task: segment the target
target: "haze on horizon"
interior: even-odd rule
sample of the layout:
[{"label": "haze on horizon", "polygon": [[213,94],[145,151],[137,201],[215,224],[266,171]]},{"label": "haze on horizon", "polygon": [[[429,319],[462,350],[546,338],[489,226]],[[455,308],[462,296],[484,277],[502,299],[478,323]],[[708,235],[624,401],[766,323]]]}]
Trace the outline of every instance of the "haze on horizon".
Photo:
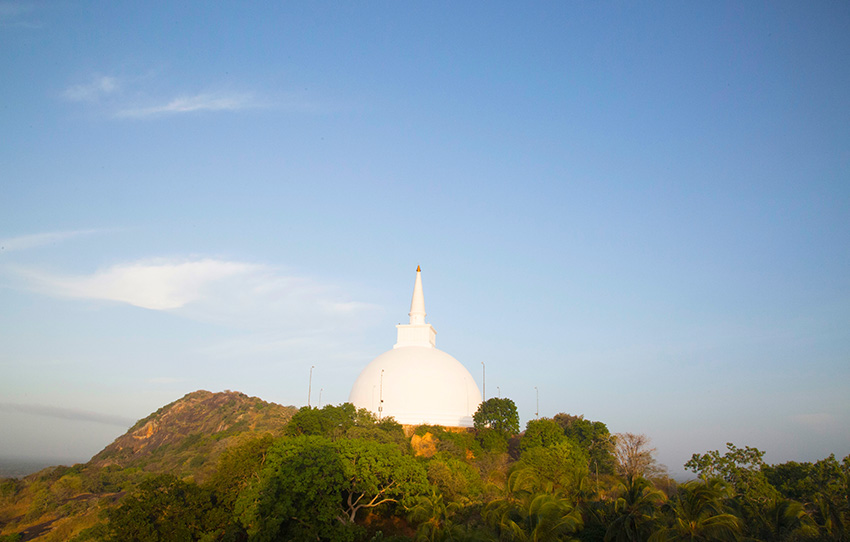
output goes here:
[{"label": "haze on horizon", "polygon": [[415,267],[422,265],[428,321],[438,330],[438,344],[479,378],[486,363],[486,391],[516,400],[523,424],[539,409],[540,417],[566,412],[605,422],[612,432],[646,433],[674,475],[691,455],[733,443],[761,448],[771,463],[850,455],[850,92],[850,6],[845,2],[745,4],[491,3],[484,4],[160,3],[21,2],[0,0],[0,194],[0,456],[86,460],[142,417],[194,390],[235,390],[281,404],[304,405],[312,365],[312,403],[342,403],[363,366],[393,345],[396,324],[406,320]]}]

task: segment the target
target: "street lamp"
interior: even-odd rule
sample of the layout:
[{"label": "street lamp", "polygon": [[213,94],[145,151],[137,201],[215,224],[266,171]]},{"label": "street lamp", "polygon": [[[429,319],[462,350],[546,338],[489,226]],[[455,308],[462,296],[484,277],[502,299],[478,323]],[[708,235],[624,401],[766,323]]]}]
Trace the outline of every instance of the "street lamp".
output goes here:
[{"label": "street lamp", "polygon": [[482,368],[482,390],[483,398],[486,402],[486,367],[484,362],[483,361],[481,362]]},{"label": "street lamp", "polygon": [[308,391],[308,408],[311,407],[311,395],[312,377],[312,373],[315,366],[311,366],[309,374]]},{"label": "street lamp", "polygon": [[535,416],[536,414],[536,419],[539,419],[539,391],[537,387],[536,386],[534,387],[536,394],[536,411]]},{"label": "street lamp", "polygon": [[319,400],[319,404],[318,407],[321,408],[322,406],[322,396],[323,388],[320,388]]},{"label": "street lamp", "polygon": [[383,379],[384,369],[382,369],[381,372],[380,378],[379,401],[378,414],[379,412],[379,420],[383,419],[382,418],[383,402],[382,390],[383,388]]}]

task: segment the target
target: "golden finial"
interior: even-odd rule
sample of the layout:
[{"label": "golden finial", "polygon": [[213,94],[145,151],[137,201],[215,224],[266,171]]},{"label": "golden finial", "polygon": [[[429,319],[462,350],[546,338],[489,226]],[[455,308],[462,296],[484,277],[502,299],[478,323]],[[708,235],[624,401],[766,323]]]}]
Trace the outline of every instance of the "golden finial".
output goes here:
[{"label": "golden finial", "polygon": [[420,266],[418,264],[417,266],[417,270],[415,271],[420,272],[421,272]]}]

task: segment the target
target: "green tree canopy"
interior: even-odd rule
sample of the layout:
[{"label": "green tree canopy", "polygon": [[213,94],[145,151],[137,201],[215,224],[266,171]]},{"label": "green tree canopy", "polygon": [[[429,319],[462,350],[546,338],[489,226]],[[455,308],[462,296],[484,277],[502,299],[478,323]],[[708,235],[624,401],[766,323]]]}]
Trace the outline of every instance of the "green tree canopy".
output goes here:
[{"label": "green tree canopy", "polygon": [[229,517],[224,510],[217,506],[213,492],[202,488],[193,483],[184,482],[171,475],[156,475],[149,477],[142,482],[135,493],[123,500],[120,506],[107,509],[108,522],[104,539],[108,542],[158,542],[164,540],[179,542],[197,540],[223,534]]},{"label": "green tree canopy", "polygon": [[538,492],[558,492],[565,496],[572,496],[577,490],[581,481],[588,474],[587,457],[586,453],[567,439],[556,445],[535,447],[523,452],[520,459],[514,466],[515,473],[524,470],[533,474],[532,478],[538,485],[528,489]]},{"label": "green tree canopy", "polygon": [[313,436],[324,436],[334,439],[342,438],[352,427],[376,427],[394,430],[395,425],[394,421],[389,420],[379,423],[374,415],[366,409],[357,409],[352,403],[344,403],[338,406],[326,405],[320,409],[315,407],[303,407],[291,418],[286,427],[286,434],[292,436],[304,435]]},{"label": "green tree canopy", "polygon": [[602,474],[615,474],[617,465],[615,454],[615,441],[604,422],[587,420],[581,415],[576,416],[564,413],[558,413],[552,419],[561,426],[565,435],[587,451],[591,469]]},{"label": "green tree canopy", "polygon": [[359,511],[411,499],[427,490],[428,484],[424,469],[415,459],[402,453],[398,446],[364,439],[342,439],[334,442],[325,436],[302,436],[280,439],[269,451],[259,480],[242,493],[237,502],[236,511],[251,540],[322,540],[345,542],[355,537],[354,523]]},{"label": "green tree canopy", "polygon": [[778,492],[769,482],[762,469],[766,466],[763,460],[764,452],[747,446],[740,448],[731,443],[727,443],[727,452],[722,455],[716,450],[701,454],[693,454],[691,459],[684,464],[685,468],[694,472],[703,480],[718,478],[731,484],[741,496],[748,500],[762,502],[778,497]]},{"label": "green tree canopy", "polygon": [[424,469],[420,463],[410,456],[402,454],[397,446],[359,439],[345,439],[335,444],[343,463],[345,475],[347,479],[343,491],[343,513],[353,523],[359,510],[377,507],[386,503],[396,503],[426,492],[429,487]]},{"label": "green tree canopy", "polygon": [[567,438],[561,426],[552,419],[542,418],[543,419],[530,420],[527,422],[526,429],[521,439],[520,444],[521,450],[525,451],[535,447],[556,445],[566,440]]},{"label": "green tree canopy", "polygon": [[845,457],[842,464],[832,455],[815,463],[791,461],[776,465],[763,465],[761,469],[769,483],[776,488],[788,503],[784,503],[782,499],[776,500],[773,510],[767,510],[766,517],[770,518],[770,524],[783,526],[772,530],[786,530],[792,525],[791,532],[809,529],[806,518],[800,516],[795,501],[801,503],[807,515],[812,517],[834,539],[848,538],[847,531],[850,524],[850,456]]},{"label": "green tree canopy", "polygon": [[739,448],[731,443],[727,443],[727,452],[723,454],[716,450],[701,454],[693,454],[692,458],[683,466],[687,469],[696,472],[702,481],[721,480],[729,484],[735,490],[737,511],[746,526],[754,528],[768,512],[768,508],[780,497],[779,492],[771,485],[762,469],[765,465],[763,460],[764,452],[747,446]]},{"label": "green tree canopy", "polygon": [[219,459],[216,470],[204,486],[215,491],[222,506],[232,510],[239,493],[247,487],[256,473],[260,471],[269,449],[275,439],[270,435],[266,434],[261,436],[249,435],[241,442],[223,453]]},{"label": "green tree canopy", "polygon": [[521,468],[512,473],[508,481],[507,494],[502,498],[491,501],[486,507],[483,513],[485,520],[498,534],[498,540],[522,542],[541,542],[548,541],[555,542],[567,539],[571,539],[571,535],[582,528],[582,517],[569,500],[558,494],[538,490],[542,485],[531,468]]},{"label": "green tree canopy", "polygon": [[628,542],[646,540],[653,531],[657,525],[660,504],[665,500],[664,494],[653,487],[649,481],[642,477],[631,477],[621,484],[618,498],[614,502],[614,517],[609,523],[604,538],[605,542]]},{"label": "green tree canopy", "polygon": [[459,500],[476,496],[480,493],[482,488],[480,472],[474,467],[448,453],[442,452],[427,462],[426,469],[429,482],[437,487],[442,495],[453,500]]},{"label": "green tree canopy", "polygon": [[247,531],[250,540],[260,542],[276,540],[324,540],[336,542],[345,542],[353,539],[355,533],[342,521],[341,492],[347,485],[347,479],[342,461],[331,440],[318,436],[300,436],[281,439],[270,448],[258,480],[241,493],[236,504],[236,511],[240,522]]},{"label": "green tree canopy", "polygon": [[748,446],[740,449],[731,443],[726,443],[728,451],[722,456],[718,450],[710,451],[704,454],[693,454],[691,458],[683,467],[694,472],[702,479],[719,478],[733,483],[745,472],[760,471],[765,464],[763,460],[764,452]]},{"label": "green tree canopy", "polygon": [[[792,461],[776,465],[763,465],[761,468],[768,480],[784,497],[801,502],[814,502],[819,494],[825,493],[834,498],[840,498],[841,494],[848,495],[848,482],[847,475],[838,461],[833,454],[826,458],[813,463],[807,462],[800,463]],[[850,464],[850,455],[844,461]]]},{"label": "green tree canopy", "polygon": [[726,507],[726,501],[732,494],[722,480],[714,479],[708,482],[701,480],[694,480],[679,487],[679,493],[670,508],[673,518],[671,526],[658,530],[653,537],[653,541],[663,542],[732,541],[738,540],[741,530],[741,523],[738,517],[728,511]]},{"label": "green tree canopy", "polygon": [[481,403],[473,418],[474,422],[474,427],[477,429],[489,428],[507,435],[514,435],[519,433],[519,418],[517,409],[514,401],[508,398],[491,398]]}]

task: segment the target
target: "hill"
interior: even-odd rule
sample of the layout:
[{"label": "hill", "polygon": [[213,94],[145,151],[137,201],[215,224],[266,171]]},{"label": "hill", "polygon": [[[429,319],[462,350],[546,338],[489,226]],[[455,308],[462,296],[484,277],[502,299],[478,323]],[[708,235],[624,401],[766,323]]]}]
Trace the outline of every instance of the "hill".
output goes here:
[{"label": "hill", "polygon": [[163,407],[137,423],[91,459],[88,465],[95,467],[137,467],[147,472],[167,473],[182,476],[192,475],[198,482],[214,467],[217,457],[244,433],[268,433],[278,436],[297,409],[292,406],[282,406],[237,392],[228,391],[216,393],[200,390],[191,393]]}]

